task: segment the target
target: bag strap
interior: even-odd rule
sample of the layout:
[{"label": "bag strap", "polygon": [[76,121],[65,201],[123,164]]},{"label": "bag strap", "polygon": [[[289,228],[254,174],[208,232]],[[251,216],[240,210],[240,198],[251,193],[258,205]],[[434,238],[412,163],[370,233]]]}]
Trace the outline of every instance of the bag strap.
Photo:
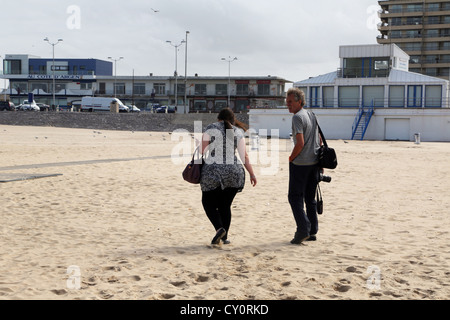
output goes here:
[{"label": "bag strap", "polygon": [[314,116],[319,132],[320,135],[322,139],[323,145],[326,147],[328,147],[328,145],[325,137],[318,122],[317,117],[314,112],[310,111]]},{"label": "bag strap", "polygon": [[317,184],[317,190],[316,194],[317,196],[317,200],[322,200],[322,195],[320,187],[320,184]]},{"label": "bag strap", "polygon": [[[194,151],[192,158],[192,161],[203,159],[203,153],[201,157],[200,156],[200,144]],[[195,159],[196,155],[197,153],[197,159]]]}]

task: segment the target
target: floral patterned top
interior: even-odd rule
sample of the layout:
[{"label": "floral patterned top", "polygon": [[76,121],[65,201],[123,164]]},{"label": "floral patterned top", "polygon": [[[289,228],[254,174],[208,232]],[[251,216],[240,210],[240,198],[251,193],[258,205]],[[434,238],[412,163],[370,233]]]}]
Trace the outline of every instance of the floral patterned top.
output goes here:
[{"label": "floral patterned top", "polygon": [[244,138],[244,134],[243,130],[233,126],[233,130],[226,130],[224,122],[217,122],[210,125],[206,128],[205,133],[211,137],[207,155],[202,169],[202,173],[200,182],[201,190],[204,192],[212,191],[220,187],[223,190],[227,188],[237,188],[240,193],[243,189],[245,184],[245,172],[244,167],[241,162],[237,160],[236,151],[239,141]]}]

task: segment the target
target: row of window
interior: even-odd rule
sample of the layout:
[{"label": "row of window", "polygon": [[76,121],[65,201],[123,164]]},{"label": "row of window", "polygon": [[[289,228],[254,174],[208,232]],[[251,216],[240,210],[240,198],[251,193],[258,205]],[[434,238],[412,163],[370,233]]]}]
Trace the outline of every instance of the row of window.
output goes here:
[{"label": "row of window", "polygon": [[[236,84],[236,93],[232,95],[245,96],[251,96],[256,94],[260,96],[270,96],[271,86],[270,84],[258,84],[256,93],[250,88],[249,84]],[[153,83],[152,95],[167,95],[168,93],[166,83]],[[194,84],[194,95],[201,96],[207,95],[207,84]],[[222,96],[228,95],[228,84],[215,84],[215,95]],[[133,93],[139,95],[146,95],[146,83],[135,83],[133,86]],[[116,94],[126,94],[126,83],[115,83],[115,90]],[[185,94],[185,84],[183,83],[177,85],[177,93],[181,95]],[[100,87],[99,94],[106,94],[106,87],[105,83],[100,83]],[[279,85],[278,95],[282,95],[282,89]],[[175,84],[174,86],[174,90],[171,94],[175,93]]]},{"label": "row of window", "polygon": [[[52,82],[12,82],[10,87],[23,93],[32,92],[36,90],[48,93],[49,92],[53,92],[53,86]],[[236,84],[236,93],[232,95],[243,96],[251,96],[255,94],[248,84]],[[167,95],[167,85],[164,83],[153,83],[152,95]],[[271,86],[270,84],[257,84],[257,96],[270,96]],[[146,89],[147,85],[144,83],[133,83],[133,93],[137,95],[146,95],[147,93]],[[228,96],[228,84],[215,84],[215,95],[220,96]],[[195,84],[194,87],[195,92],[194,95],[199,96],[207,96],[207,84]],[[126,93],[126,83],[115,83],[115,93],[125,95]],[[93,84],[91,83],[80,83],[80,90],[93,90]],[[57,92],[67,89],[67,83],[62,83],[56,82],[55,87]],[[106,83],[99,83],[99,94],[106,94]],[[178,84],[177,86],[179,95],[184,95],[185,91],[185,84]],[[280,85],[278,95],[282,96],[282,89]]]},{"label": "row of window", "polygon": [[390,36],[390,37],[394,39],[401,38],[431,38],[446,37],[450,37],[450,29],[428,29],[430,30],[425,30],[423,35],[421,30],[393,31],[391,31]]},{"label": "row of window", "polygon": [[[82,65],[78,66],[73,66],[71,71],[69,65],[52,65],[50,68],[52,73],[53,71],[60,72],[70,72],[70,74],[77,75],[94,74],[95,72]],[[4,74],[9,75],[18,75],[22,74],[22,60],[4,60]],[[41,65],[35,68],[32,64],[29,67],[29,74],[32,75],[38,74],[41,75],[47,75],[47,65]]]},{"label": "row of window", "polygon": [[426,25],[427,24],[429,25],[440,24],[449,24],[450,22],[450,16],[432,16],[428,17],[405,17],[407,18],[396,17],[388,19],[389,23],[389,25],[394,26],[413,25],[422,25],[424,21]]},{"label": "row of window", "polygon": [[[319,87],[301,88],[307,95],[308,107],[357,107],[364,106],[385,107],[386,104],[389,107],[426,107],[435,108],[442,107],[442,86],[436,85],[430,85],[426,86],[418,85],[398,86],[394,85],[389,87],[389,96],[388,101],[385,101],[385,86],[365,86],[361,88],[358,86],[347,86],[337,87],[339,99],[335,100],[335,87]],[[362,89],[362,99],[359,97]]]},{"label": "row of window", "polygon": [[449,11],[450,9],[450,3],[446,2],[444,3],[431,3],[425,4],[425,8],[423,4],[410,4],[404,5],[398,4],[389,6],[389,13],[401,13],[420,12],[424,11],[424,9],[429,12],[442,11]]},{"label": "row of window", "polygon": [[422,47],[425,51],[449,50],[450,50],[450,42],[446,41],[444,42],[427,42],[422,45],[422,43],[421,42],[413,43],[396,43],[401,49],[407,52],[408,51],[422,51]]}]

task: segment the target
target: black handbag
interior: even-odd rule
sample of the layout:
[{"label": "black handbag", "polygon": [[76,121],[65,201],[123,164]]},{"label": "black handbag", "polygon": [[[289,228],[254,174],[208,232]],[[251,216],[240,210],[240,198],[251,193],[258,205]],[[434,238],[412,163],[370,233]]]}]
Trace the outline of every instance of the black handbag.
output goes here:
[{"label": "black handbag", "polygon": [[194,184],[198,184],[200,183],[202,167],[203,167],[204,161],[203,154],[200,159],[199,152],[199,148],[201,147],[197,147],[193,154],[191,162],[187,165],[182,174],[183,179],[188,182]]},{"label": "black handbag", "polygon": [[[323,145],[320,147],[319,154],[319,167],[321,168],[330,169],[334,169],[338,166],[336,151],[332,148],[328,147],[325,137],[318,123],[317,124],[320,135],[322,138]],[[317,118],[316,121],[317,123]]]}]

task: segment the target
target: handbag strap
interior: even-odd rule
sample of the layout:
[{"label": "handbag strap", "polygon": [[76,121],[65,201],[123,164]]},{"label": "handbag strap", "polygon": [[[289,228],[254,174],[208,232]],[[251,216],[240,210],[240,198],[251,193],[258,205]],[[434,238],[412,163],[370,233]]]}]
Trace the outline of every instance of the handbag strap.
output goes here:
[{"label": "handbag strap", "polygon": [[[192,158],[192,162],[196,162],[194,161],[202,159],[203,161],[203,153],[200,158],[200,144],[194,151]],[[197,155],[197,159],[195,159],[196,157],[196,153]]]}]

